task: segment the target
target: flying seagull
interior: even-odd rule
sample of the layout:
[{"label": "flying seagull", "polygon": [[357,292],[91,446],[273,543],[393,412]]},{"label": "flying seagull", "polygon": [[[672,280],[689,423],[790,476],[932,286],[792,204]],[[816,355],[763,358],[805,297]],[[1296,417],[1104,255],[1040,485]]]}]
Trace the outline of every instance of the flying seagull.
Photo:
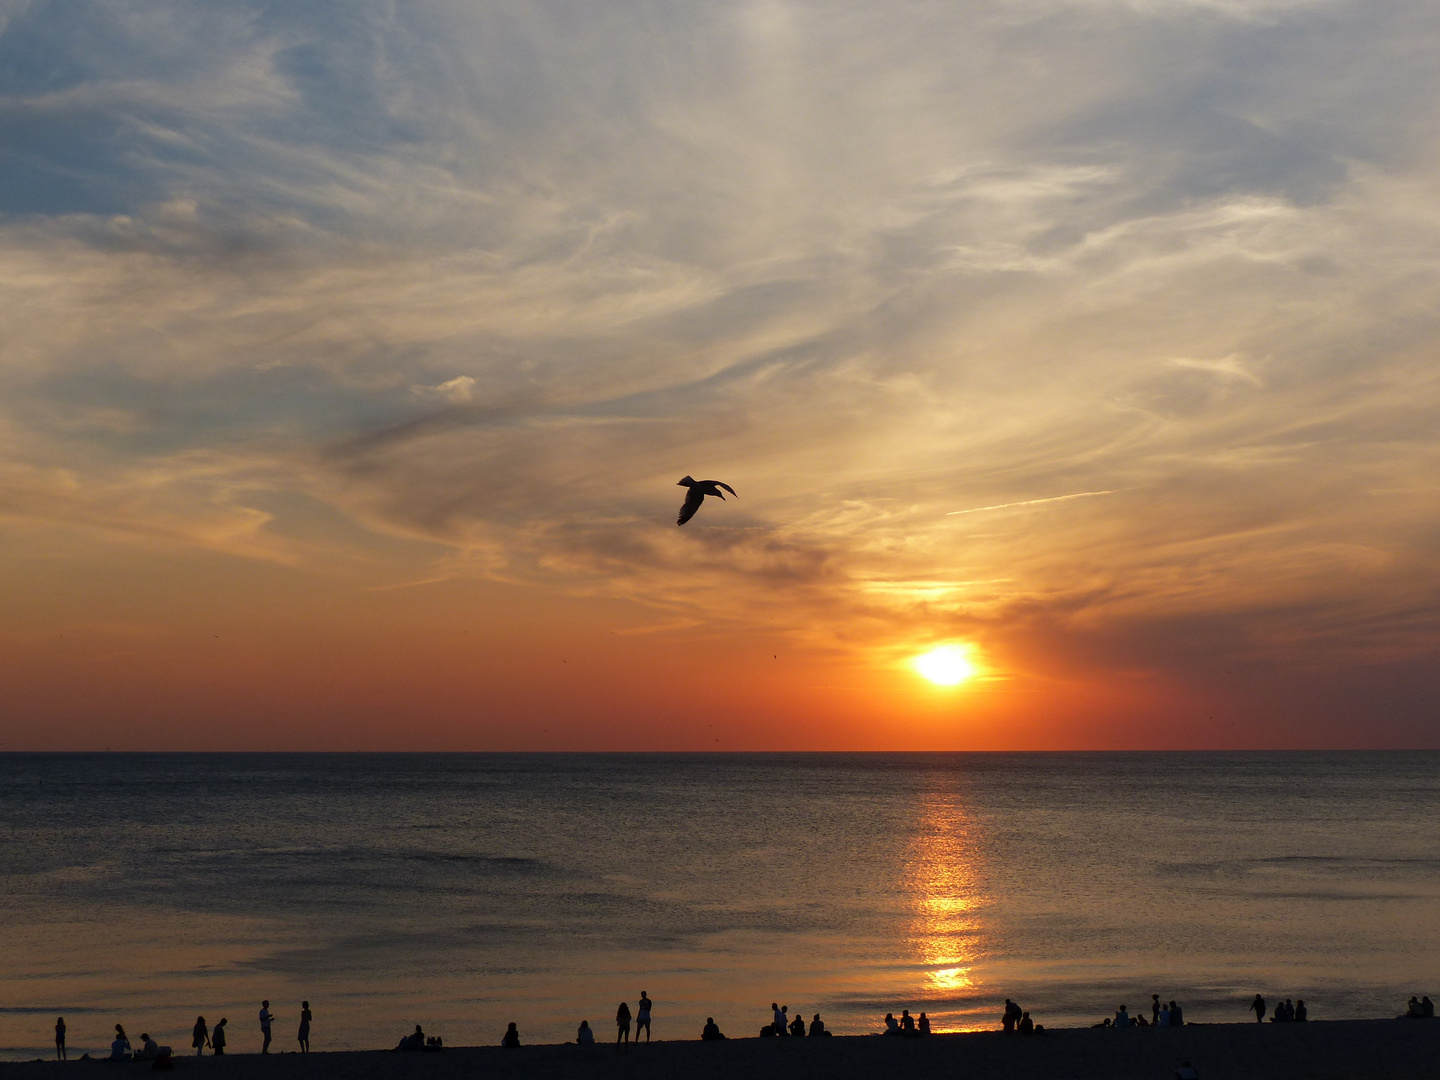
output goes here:
[{"label": "flying seagull", "polygon": [[736,494],[733,488],[723,482],[715,480],[696,481],[688,475],[678,482],[678,486],[686,486],[689,490],[679,513],[677,524],[682,526],[693,517],[700,507],[706,495],[716,496],[724,500],[726,496],[718,489],[722,488],[732,495]]}]

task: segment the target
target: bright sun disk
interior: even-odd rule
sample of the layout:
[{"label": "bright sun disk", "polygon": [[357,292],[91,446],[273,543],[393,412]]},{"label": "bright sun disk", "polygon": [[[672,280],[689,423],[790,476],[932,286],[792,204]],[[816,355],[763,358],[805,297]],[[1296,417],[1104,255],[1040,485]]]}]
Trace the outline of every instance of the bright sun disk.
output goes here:
[{"label": "bright sun disk", "polygon": [[965,649],[954,645],[937,647],[915,658],[913,664],[920,674],[937,685],[948,686],[957,685],[974,675],[976,670]]}]

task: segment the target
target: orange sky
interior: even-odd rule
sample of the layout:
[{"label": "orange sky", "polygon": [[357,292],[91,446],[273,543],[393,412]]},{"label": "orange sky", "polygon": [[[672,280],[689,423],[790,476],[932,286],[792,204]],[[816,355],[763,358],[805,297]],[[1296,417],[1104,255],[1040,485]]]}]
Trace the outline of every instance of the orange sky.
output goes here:
[{"label": "orange sky", "polygon": [[[0,172],[0,749],[809,749],[1440,746],[1440,325],[1433,5],[1285,0],[826,5],[761,0],[577,10],[543,3],[288,8],[151,0],[125,16],[96,4],[92,32],[45,4],[0,17],[9,163]],[[945,642],[971,649],[980,674],[955,689],[926,684],[909,661]],[[727,480],[740,496],[675,527],[683,474]]]}]

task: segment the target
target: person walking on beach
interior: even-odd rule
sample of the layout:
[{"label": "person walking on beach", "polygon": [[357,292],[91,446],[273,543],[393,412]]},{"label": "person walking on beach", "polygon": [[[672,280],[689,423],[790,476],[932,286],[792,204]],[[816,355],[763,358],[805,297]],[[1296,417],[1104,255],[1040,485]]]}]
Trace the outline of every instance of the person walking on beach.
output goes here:
[{"label": "person walking on beach", "polygon": [[211,1034],[211,1042],[214,1056],[223,1056],[227,1040],[225,1029],[228,1022],[228,1018],[222,1017],[215,1026]]},{"label": "person walking on beach", "polygon": [[307,1001],[302,1001],[302,1007],[301,1018],[297,1037],[302,1053],[309,1053],[309,1036],[312,1017],[312,1012]]},{"label": "person walking on beach", "polygon": [[57,1017],[55,1028],[55,1040],[57,1056],[57,1060],[63,1061],[66,1060],[65,1040],[66,1034],[66,1027],[63,1017]]},{"label": "person walking on beach", "polygon": [[642,989],[637,1006],[637,1013],[635,1031],[635,1041],[638,1042],[641,1029],[645,1032],[647,1044],[650,1040],[651,1034],[651,1010],[653,1002]]},{"label": "person walking on beach", "polygon": [[192,1031],[192,1045],[196,1050],[196,1056],[201,1056],[203,1050],[209,1043],[209,1032],[203,1016],[198,1016]]},{"label": "person walking on beach", "polygon": [[628,1048],[630,1038],[631,1014],[628,1003],[622,1001],[618,1007],[616,1016],[617,1032],[617,1051],[622,1043]]},{"label": "person walking on beach", "polygon": [[1257,1022],[1264,1022],[1266,1009],[1266,1003],[1261,995],[1257,992],[1249,1008],[1250,1010],[1255,1012],[1257,1018]]}]

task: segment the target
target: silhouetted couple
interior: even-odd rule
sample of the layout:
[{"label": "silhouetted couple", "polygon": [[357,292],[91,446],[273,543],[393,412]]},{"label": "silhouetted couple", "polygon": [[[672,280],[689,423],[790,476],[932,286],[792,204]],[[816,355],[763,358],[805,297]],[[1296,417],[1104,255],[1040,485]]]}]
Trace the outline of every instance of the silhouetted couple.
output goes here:
[{"label": "silhouetted couple", "polygon": [[1407,1011],[1403,1018],[1412,1019],[1427,1019],[1435,1017],[1434,1006],[1428,995],[1418,1000],[1413,994],[1407,1005]]},{"label": "silhouetted couple", "polygon": [[1173,999],[1167,1004],[1159,1002],[1157,995],[1152,1003],[1152,1014],[1154,1026],[1161,1027],[1184,1026],[1183,1010]]},{"label": "silhouetted couple", "polygon": [[1024,1013],[1018,1004],[1007,998],[1002,1016],[1002,1030],[1006,1033],[1014,1033]]}]

